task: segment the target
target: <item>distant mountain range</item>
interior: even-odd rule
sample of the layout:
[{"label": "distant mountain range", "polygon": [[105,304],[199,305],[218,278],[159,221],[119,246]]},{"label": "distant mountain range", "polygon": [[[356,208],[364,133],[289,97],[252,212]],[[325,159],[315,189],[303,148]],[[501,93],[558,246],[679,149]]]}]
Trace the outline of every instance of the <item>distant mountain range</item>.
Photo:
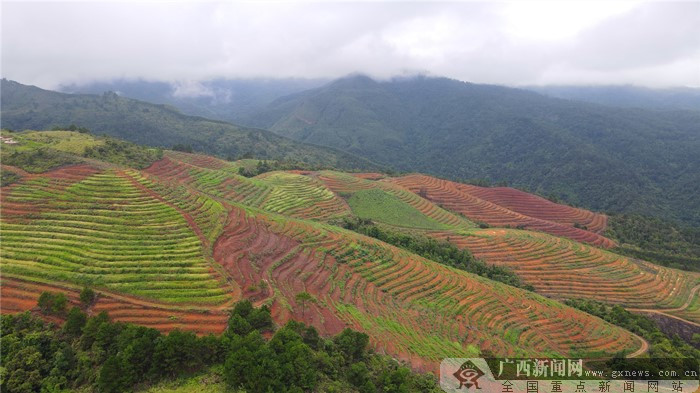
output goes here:
[{"label": "distant mountain range", "polygon": [[166,104],[174,106],[187,114],[232,122],[236,123],[240,119],[260,110],[279,97],[322,86],[330,81],[323,79],[218,79],[209,81],[173,83],[138,80],[117,80],[106,82],[95,82],[78,85],[74,84],[61,86],[59,90],[66,93],[95,94],[101,94],[111,90],[121,96],[159,104]]},{"label": "distant mountain range", "polygon": [[632,86],[532,86],[527,89],[552,97],[589,102],[609,106],[617,107],[671,110],[693,110],[700,111],[700,88],[678,88],[654,89]]},{"label": "distant mountain range", "polygon": [[243,156],[253,156],[263,159],[275,159],[306,163],[310,165],[354,169],[378,169],[379,166],[359,157],[331,148],[297,142],[266,130],[244,127],[224,122],[183,114],[172,106],[156,104],[122,97],[110,91],[101,95],[83,94],[66,94],[46,90],[2,79],[2,128],[21,130],[28,129],[41,130],[73,124],[88,128],[96,134],[105,134],[125,139],[136,143],[170,148],[175,145],[189,146],[195,150],[217,155],[224,158],[237,158]]}]

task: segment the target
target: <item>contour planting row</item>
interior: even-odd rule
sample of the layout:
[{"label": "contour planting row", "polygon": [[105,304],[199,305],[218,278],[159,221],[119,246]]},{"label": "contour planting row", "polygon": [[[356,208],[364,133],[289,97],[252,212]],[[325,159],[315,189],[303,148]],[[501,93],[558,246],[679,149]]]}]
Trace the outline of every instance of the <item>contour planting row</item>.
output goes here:
[{"label": "contour planting row", "polygon": [[282,172],[273,172],[251,179],[241,176],[228,169],[221,170],[198,167],[184,162],[175,161],[173,157],[167,157],[148,168],[146,172],[168,182],[176,182],[187,185],[207,194],[233,202],[239,202],[248,206],[261,208],[273,212],[295,217],[319,220],[325,220],[344,216],[350,213],[346,204],[317,180],[299,174]]},{"label": "contour planting row", "polygon": [[540,231],[607,248],[614,246],[614,242],[596,233],[582,229],[525,215],[467,193],[462,188],[462,184],[448,181],[424,175],[411,175],[398,178],[390,178],[382,180],[400,185],[428,199],[449,210],[462,214],[472,220],[483,222],[493,226],[504,227],[517,227]]},{"label": "contour planting row", "polygon": [[[113,321],[133,323],[157,329],[163,332],[167,332],[176,329],[189,330],[201,334],[220,334],[225,329],[228,316],[227,310],[210,308],[204,309],[175,307],[164,304],[157,304],[146,302],[140,299],[98,290],[96,301],[90,305],[88,311],[93,315],[103,311],[107,312]],[[42,292],[63,293],[67,296],[69,307],[76,306],[82,306],[79,300],[80,287],[54,283],[30,281],[21,278],[4,275],[0,281],[0,295],[3,299],[0,303],[0,313],[4,314],[21,312],[36,309],[39,296]]]},{"label": "contour planting row", "polygon": [[[3,188],[0,196],[2,203],[2,213],[13,215],[24,215],[35,213],[44,206],[43,201],[49,198],[57,196],[61,191],[72,184],[98,172],[98,170],[87,165],[75,165],[54,170],[41,174],[24,174],[22,181]],[[10,193],[16,196],[13,198],[4,198]],[[15,201],[20,195],[22,200]]]},{"label": "contour planting row", "polygon": [[274,187],[269,197],[261,208],[268,211],[301,218],[324,220],[346,216],[351,213],[349,208],[345,202],[326,187],[320,181],[304,175],[284,172],[268,172],[256,178]]},{"label": "contour planting row", "polygon": [[219,202],[202,194],[195,191],[191,188],[177,183],[168,183],[157,181],[148,177],[143,176],[141,172],[134,170],[126,170],[125,174],[150,192],[155,193],[157,197],[179,210],[186,220],[191,217],[190,227],[199,235],[200,233],[205,247],[209,249],[221,232],[225,222],[227,213],[225,207]]},{"label": "contour planting row", "polygon": [[273,188],[256,179],[249,179],[235,174],[228,170],[219,170],[204,168],[166,157],[156,162],[143,172],[149,175],[155,176],[158,180],[172,184],[185,185],[209,195],[234,201],[243,202],[249,205],[256,206],[263,204]]},{"label": "contour planting row", "polygon": [[168,151],[164,153],[164,155],[178,161],[184,162],[199,167],[211,169],[216,169],[233,168],[233,166],[230,162],[207,155],[194,154],[176,151]]},{"label": "contour planting row", "polygon": [[203,256],[200,240],[177,210],[136,186],[131,179],[112,170],[92,175],[61,190],[43,191],[40,185],[29,182],[3,191],[3,202],[28,205],[25,210],[7,211],[3,208],[0,231],[3,240],[1,252],[3,272],[32,279],[92,285],[110,290],[173,303],[219,304],[230,298],[219,279]]},{"label": "contour planting row", "polygon": [[635,308],[672,309],[680,306],[689,298],[691,289],[700,282],[700,274],[663,267],[621,256],[601,249],[540,233],[515,230],[491,229],[474,231],[473,235],[457,235],[449,232],[433,233],[432,236],[446,240],[462,248],[468,249],[476,256],[490,263],[509,267],[528,283],[534,286],[537,292],[561,298],[581,297],[616,303]]},{"label": "contour planting row", "polygon": [[[289,318],[301,319],[317,327],[324,333],[334,334],[347,325],[369,333],[377,349],[412,362],[414,366],[434,369],[444,356],[475,356],[485,348],[502,355],[561,354],[604,352],[611,353],[624,349],[635,350],[640,345],[629,333],[588,315],[537,295],[443,266],[369,238],[318,223],[282,218],[260,212],[255,213],[234,207],[224,232],[215,245],[214,258],[229,270],[248,296],[271,305],[274,316],[279,322]],[[302,291],[310,292],[317,301],[304,306],[297,302],[295,295]]]},{"label": "contour planting row", "polygon": [[524,215],[571,226],[577,224],[586,228],[590,231],[601,234],[605,229],[607,222],[607,216],[586,210],[552,202],[541,197],[509,187],[482,187],[457,183],[457,187],[462,191],[479,198],[493,203]]}]

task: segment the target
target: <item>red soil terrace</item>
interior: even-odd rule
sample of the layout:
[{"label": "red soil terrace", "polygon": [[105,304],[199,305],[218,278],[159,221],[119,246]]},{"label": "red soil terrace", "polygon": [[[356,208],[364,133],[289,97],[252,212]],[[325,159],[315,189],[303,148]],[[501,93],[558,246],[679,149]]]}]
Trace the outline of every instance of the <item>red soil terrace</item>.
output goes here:
[{"label": "red soil terrace", "polygon": [[553,203],[526,193],[511,189],[485,189],[440,179],[424,175],[416,174],[395,178],[389,178],[384,180],[404,187],[445,208],[462,214],[472,220],[499,227],[516,227],[544,232],[605,248],[616,246],[613,241],[593,231],[574,227],[572,221],[584,225],[588,224],[600,231],[604,229],[606,219],[601,215]]}]

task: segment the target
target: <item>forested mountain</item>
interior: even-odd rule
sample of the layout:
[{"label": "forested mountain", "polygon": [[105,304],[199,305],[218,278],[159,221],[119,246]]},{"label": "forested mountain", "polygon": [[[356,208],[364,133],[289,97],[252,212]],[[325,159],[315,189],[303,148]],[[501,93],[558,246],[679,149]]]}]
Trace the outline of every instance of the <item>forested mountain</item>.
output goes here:
[{"label": "forested mountain", "polygon": [[248,119],[246,124],[265,128],[301,141],[331,146],[407,171],[419,171],[457,179],[485,179],[496,182],[505,181],[511,185],[560,198],[565,201],[597,210],[651,214],[698,224],[700,218],[700,112],[609,108],[598,105],[552,98],[524,90],[488,85],[471,84],[444,78],[415,77],[379,82],[364,76],[353,76],[341,79],[319,88],[278,99],[265,110]]},{"label": "forested mountain", "polygon": [[114,91],[121,96],[159,104],[173,105],[186,114],[199,116],[236,123],[238,119],[260,110],[279,97],[318,87],[329,81],[321,79],[216,79],[211,81],[174,83],[138,80],[116,80],[79,84],[71,84],[60,86],[59,91],[67,93],[101,94],[107,91]]},{"label": "forested mountain", "polygon": [[46,129],[74,124],[88,128],[96,134],[105,134],[125,139],[132,142],[154,146],[169,147],[178,145],[226,158],[238,158],[244,156],[253,156],[265,159],[275,159],[348,169],[365,169],[378,168],[375,164],[347,153],[329,148],[300,143],[265,130],[243,127],[221,121],[215,121],[200,117],[184,115],[175,108],[121,97],[111,91],[100,95],[58,93],[2,79],[2,124],[4,128],[19,130],[30,129]]},{"label": "forested mountain", "polygon": [[527,89],[549,96],[558,98],[583,101],[616,107],[657,109],[668,110],[700,110],[700,89],[694,88],[677,88],[655,89],[633,86],[532,86]]}]

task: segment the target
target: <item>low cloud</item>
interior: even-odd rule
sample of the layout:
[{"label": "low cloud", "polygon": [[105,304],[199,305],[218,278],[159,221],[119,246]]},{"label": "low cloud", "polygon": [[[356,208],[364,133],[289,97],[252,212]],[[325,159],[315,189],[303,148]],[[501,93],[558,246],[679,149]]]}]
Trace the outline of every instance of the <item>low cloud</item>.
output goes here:
[{"label": "low cloud", "polygon": [[4,2],[2,12],[2,77],[50,88],[63,84],[120,78],[173,82],[175,96],[216,96],[201,81],[219,78],[285,77],[334,78],[358,71],[379,78],[416,73],[446,76],[471,82],[515,85],[538,84],[635,84],[647,86],[700,86],[700,2],[669,3],[625,2],[533,2],[522,3],[415,3],[319,3],[252,2],[238,3],[70,3]]}]

